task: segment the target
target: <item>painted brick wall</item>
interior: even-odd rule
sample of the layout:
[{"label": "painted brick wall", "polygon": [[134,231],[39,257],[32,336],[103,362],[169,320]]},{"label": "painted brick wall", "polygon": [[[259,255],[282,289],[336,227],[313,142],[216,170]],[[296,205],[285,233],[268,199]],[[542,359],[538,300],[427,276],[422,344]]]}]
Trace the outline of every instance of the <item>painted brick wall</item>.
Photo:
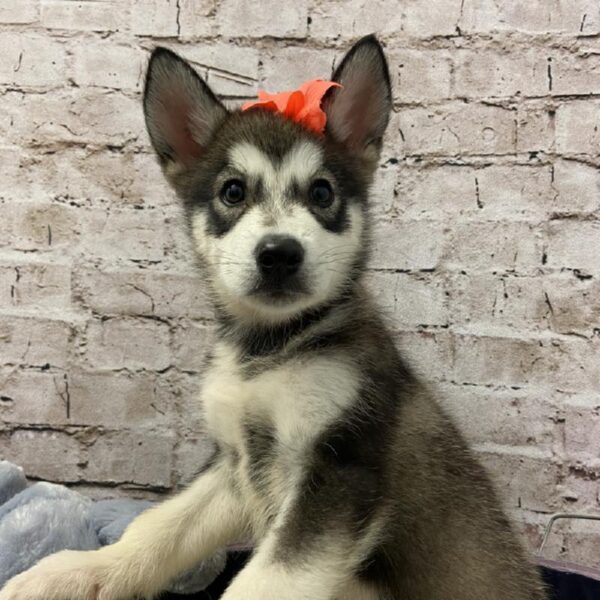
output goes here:
[{"label": "painted brick wall", "polygon": [[[404,352],[436,387],[493,474],[503,498],[533,547],[548,514],[559,509],[599,512],[600,435],[600,6],[596,0],[404,0],[396,2],[367,0],[102,0],[98,1],[0,0],[0,455],[23,465],[31,476],[70,484],[97,496],[121,494],[157,495],[187,481],[209,453],[195,406],[201,360],[211,333],[211,315],[195,272],[176,201],[163,182],[148,145],[140,104],[140,89],[149,48],[165,44],[191,59],[217,91],[233,103],[254,96],[259,87],[275,90],[293,86],[310,77],[325,76],[351,42],[365,33],[378,32],[388,51],[395,87],[395,108],[376,185],[377,247],[369,276],[380,300],[392,316]],[[600,563],[597,542],[581,527],[559,533],[549,552]]]}]

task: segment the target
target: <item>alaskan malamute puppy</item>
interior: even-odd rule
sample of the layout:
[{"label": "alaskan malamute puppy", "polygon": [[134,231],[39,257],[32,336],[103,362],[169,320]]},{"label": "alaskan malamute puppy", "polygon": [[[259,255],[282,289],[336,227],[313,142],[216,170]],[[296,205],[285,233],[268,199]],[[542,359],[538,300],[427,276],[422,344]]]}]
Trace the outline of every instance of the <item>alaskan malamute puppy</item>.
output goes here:
[{"label": "alaskan malamute puppy", "polygon": [[136,518],[118,543],[92,552],[60,552],[13,579],[0,594],[0,600],[125,600],[136,597],[152,598],[176,576],[225,545],[251,537],[257,544],[252,557],[224,594],[225,600],[533,600],[544,599],[543,588],[500,507],[487,475],[436,401],[403,360],[361,280],[370,244],[369,191],[392,104],[389,74],[382,49],[374,37],[366,37],[351,49],[332,77],[343,86],[330,89],[322,104],[328,122],[322,136],[278,113],[256,108],[242,112],[227,110],[188,63],[167,49],[155,49],[149,65],[144,100],[147,127],[164,174],[185,206],[191,234],[218,320],[218,338],[209,362],[201,393],[207,424],[218,449],[211,463],[185,491]]}]

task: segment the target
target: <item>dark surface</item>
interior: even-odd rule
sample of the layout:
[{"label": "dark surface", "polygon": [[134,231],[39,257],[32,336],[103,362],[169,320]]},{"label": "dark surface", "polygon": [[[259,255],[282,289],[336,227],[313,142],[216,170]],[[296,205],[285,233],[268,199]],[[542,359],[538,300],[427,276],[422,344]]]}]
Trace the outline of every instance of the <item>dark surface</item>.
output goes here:
[{"label": "dark surface", "polygon": [[223,593],[232,579],[241,569],[248,560],[249,553],[245,552],[235,552],[229,554],[227,564],[225,570],[217,578],[206,590],[193,595],[162,594],[158,600],[217,600]]},{"label": "dark surface", "polygon": [[589,578],[579,574],[559,571],[547,568],[541,568],[542,575],[550,590],[552,590],[550,600],[600,600],[600,581]]},{"label": "dark surface", "polygon": [[[562,572],[547,568],[541,568],[542,574],[551,592],[550,600],[600,600],[600,581],[589,578],[579,574]],[[230,553],[226,568],[207,590],[194,595],[185,595],[166,594],[161,596],[159,600],[216,600],[222,595],[230,581],[248,560],[248,553],[244,552]]]}]

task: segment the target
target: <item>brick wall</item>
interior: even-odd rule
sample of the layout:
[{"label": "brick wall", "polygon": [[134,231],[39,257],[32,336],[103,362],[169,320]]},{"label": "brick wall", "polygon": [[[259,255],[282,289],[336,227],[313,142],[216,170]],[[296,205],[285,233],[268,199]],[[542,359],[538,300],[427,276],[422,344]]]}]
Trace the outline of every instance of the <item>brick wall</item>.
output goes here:
[{"label": "brick wall", "polygon": [[[97,496],[121,494],[156,495],[187,481],[209,453],[195,407],[199,367],[211,330],[211,315],[193,266],[177,203],[161,178],[145,134],[139,97],[147,53],[157,43],[168,45],[193,61],[219,93],[233,102],[255,96],[257,88],[284,89],[311,77],[328,75],[332,65],[355,38],[376,30],[386,45],[394,79],[395,108],[376,185],[378,242],[369,277],[395,323],[400,344],[425,378],[432,381],[493,474],[506,504],[533,546],[549,513],[559,510],[599,511],[600,431],[600,8],[597,0],[435,0],[370,1],[106,0],[100,1],[0,0],[0,416],[0,455],[22,464],[33,477],[68,483]],[[550,551],[598,562],[597,545],[582,529],[559,534]]]}]

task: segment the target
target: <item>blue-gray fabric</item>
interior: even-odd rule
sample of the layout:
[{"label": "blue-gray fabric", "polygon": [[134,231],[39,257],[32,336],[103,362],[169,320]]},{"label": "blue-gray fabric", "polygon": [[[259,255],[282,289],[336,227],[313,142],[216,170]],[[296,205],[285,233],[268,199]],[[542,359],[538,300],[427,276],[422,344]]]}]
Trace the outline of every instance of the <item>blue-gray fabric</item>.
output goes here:
[{"label": "blue-gray fabric", "polygon": [[[94,501],[64,486],[42,482],[29,484],[22,469],[6,461],[0,461],[0,587],[13,576],[27,569],[46,556],[61,550],[92,550],[116,542],[121,536],[128,524],[138,515],[152,506],[153,502],[130,499],[121,499]],[[224,568],[227,554],[222,550],[170,584],[166,590],[181,594],[190,594],[204,590]]]}]

